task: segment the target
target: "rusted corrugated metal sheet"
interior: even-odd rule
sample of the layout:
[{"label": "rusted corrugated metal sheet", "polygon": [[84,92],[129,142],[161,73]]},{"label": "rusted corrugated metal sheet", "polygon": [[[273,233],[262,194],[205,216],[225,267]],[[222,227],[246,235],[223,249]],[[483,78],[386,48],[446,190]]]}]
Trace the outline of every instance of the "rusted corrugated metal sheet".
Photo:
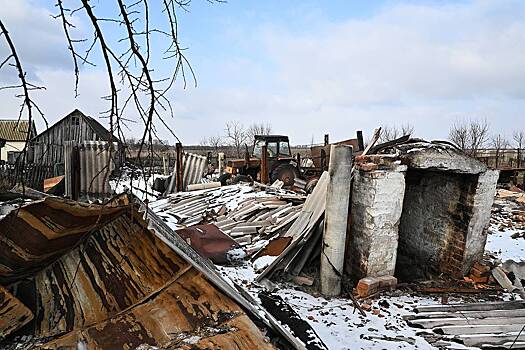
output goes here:
[{"label": "rusted corrugated metal sheet", "polygon": [[214,225],[210,224],[206,225],[196,225],[175,231],[192,246],[197,251],[203,256],[209,259],[216,264],[223,264],[228,262],[228,254],[232,249],[239,248],[240,245]]},{"label": "rusted corrugated metal sheet", "polygon": [[48,197],[11,212],[0,221],[0,284],[6,285],[14,280],[19,280],[32,274],[72,248],[87,234],[104,225],[125,211],[125,207],[113,206],[98,207],[53,197]]},{"label": "rusted corrugated metal sheet", "polygon": [[41,345],[30,344],[26,348],[54,349],[61,348],[118,349],[126,348],[133,349],[140,345],[160,346],[177,349],[243,348],[274,349],[244,311],[249,309],[250,315],[286,334],[271,317],[261,318],[261,312],[216,273],[212,265],[202,258],[180,237],[166,226],[140,201],[123,195],[114,200],[109,206],[85,205],[56,198],[47,198],[21,208],[0,221],[0,260],[0,280],[12,294],[31,310],[35,317],[18,335],[31,335],[33,339],[41,339]]},{"label": "rusted corrugated metal sheet", "polygon": [[32,312],[22,303],[4,288],[0,285],[0,339],[4,338],[8,335],[20,328],[32,320],[33,316]]},{"label": "rusted corrugated metal sheet", "polygon": [[48,192],[53,188],[59,184],[60,182],[64,180],[64,176],[63,175],[61,176],[54,177],[52,178],[44,179],[44,192]]},{"label": "rusted corrugated metal sheet", "polygon": [[[199,183],[203,177],[208,165],[207,157],[191,153],[184,153],[183,166],[183,184],[182,188],[186,190],[188,185]],[[175,165],[174,169],[172,174],[170,183],[166,191],[166,194],[175,193],[177,188],[176,181],[177,165]]]}]

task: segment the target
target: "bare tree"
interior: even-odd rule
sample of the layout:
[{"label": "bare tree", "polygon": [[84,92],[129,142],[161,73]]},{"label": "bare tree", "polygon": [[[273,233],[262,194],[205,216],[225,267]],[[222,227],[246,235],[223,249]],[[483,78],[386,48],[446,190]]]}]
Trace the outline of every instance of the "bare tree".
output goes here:
[{"label": "bare tree", "polygon": [[261,122],[262,123],[254,123],[249,126],[247,130],[247,139],[252,143],[256,135],[267,135],[271,134],[272,130],[271,124],[267,123],[266,124]]},{"label": "bare tree", "polygon": [[218,152],[219,148],[222,144],[223,140],[221,136],[217,135],[218,136],[210,136],[208,139],[208,145],[213,148],[215,152]]},{"label": "bare tree", "polygon": [[[110,138],[115,134],[127,145],[126,135],[130,123],[134,123],[142,127],[139,143],[139,164],[142,149],[147,150],[148,156],[153,156],[153,139],[158,138],[157,133],[158,127],[165,128],[178,140],[172,129],[166,124],[165,119],[174,115],[167,94],[179,79],[185,88],[189,77],[196,85],[196,78],[179,41],[177,14],[180,9],[186,11],[192,0],[161,0],[159,6],[150,6],[151,0],[142,0],[127,2],[123,0],[105,0],[116,8],[116,14],[102,14],[91,0],[69,0],[67,9],[63,0],[54,0],[57,8],[55,19],[61,23],[64,34],[64,42],[71,55],[75,79],[74,94],[78,95],[80,67],[84,65],[91,66],[101,65],[105,71],[107,79],[108,94],[102,97],[107,103],[107,110],[101,111],[101,117],[107,119],[109,124]],[[5,44],[9,47],[5,58],[0,58],[0,69],[12,68],[20,83],[0,87],[3,90],[8,89],[17,90],[16,97],[22,98],[19,119],[26,115],[31,126],[35,110],[45,121],[44,114],[33,101],[32,94],[35,90],[44,90],[44,87],[35,85],[27,80],[35,72],[25,72],[22,57],[20,57],[8,28],[0,15],[0,45]],[[73,15],[85,20],[87,30],[81,33],[92,33],[91,37],[76,37],[80,32],[75,29]],[[166,71],[153,69],[152,64],[157,54],[172,71],[161,77],[157,72]],[[92,61],[93,51],[100,50],[97,62]],[[26,156],[26,149],[24,149],[22,163],[24,164]],[[207,0],[211,2],[222,2],[219,0]],[[163,49],[152,49],[160,45]],[[154,16],[155,22],[149,22]]]},{"label": "bare tree", "polygon": [[504,150],[508,147],[509,143],[505,138],[505,137],[500,134],[498,134],[493,137],[491,141],[496,153],[495,156],[495,167],[498,168],[500,164],[500,158],[502,154],[502,150]]},{"label": "bare tree", "polygon": [[208,139],[209,138],[203,137],[199,143],[199,146],[203,147],[207,147],[209,146]]},{"label": "bare tree", "polygon": [[242,157],[242,145],[246,142],[247,138],[247,133],[242,124],[238,121],[231,121],[226,123],[226,137],[229,142],[230,146],[234,148],[236,152],[238,157]]},{"label": "bare tree", "polygon": [[489,138],[489,125],[485,118],[484,120],[464,121],[456,121],[451,127],[449,131],[449,140],[456,144],[463,152],[473,157],[477,156],[480,149],[486,146]]},{"label": "bare tree", "polygon": [[401,125],[400,129],[395,125],[391,126],[387,125],[382,127],[380,137],[378,142],[382,143],[394,140],[400,137],[408,135],[412,135],[414,131],[414,127],[411,124],[407,123]]},{"label": "bare tree", "polygon": [[525,145],[525,132],[523,131],[515,131],[513,134],[513,140],[515,141],[515,145],[517,149],[517,167],[521,167],[522,153],[522,151]]},{"label": "bare tree", "polygon": [[469,126],[470,144],[470,148],[472,156],[476,157],[480,149],[484,147],[487,143],[489,138],[489,125],[486,119],[479,121],[475,121],[471,122]]},{"label": "bare tree", "polygon": [[469,131],[467,124],[458,122],[456,121],[450,129],[449,134],[449,140],[458,146],[464,153],[468,153],[468,147],[470,146]]}]

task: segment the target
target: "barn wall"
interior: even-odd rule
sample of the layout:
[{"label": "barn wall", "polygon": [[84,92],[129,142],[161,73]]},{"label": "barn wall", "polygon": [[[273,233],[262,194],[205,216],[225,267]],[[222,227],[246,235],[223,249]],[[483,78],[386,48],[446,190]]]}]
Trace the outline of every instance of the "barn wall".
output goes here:
[{"label": "barn wall", "polygon": [[[101,139],[93,130],[82,116],[82,114],[72,113],[47,130],[36,137],[31,141],[31,159],[34,163],[62,168],[64,163],[64,145],[66,141],[75,141],[79,142],[86,141],[101,141]],[[79,123],[74,122],[75,117]]]}]

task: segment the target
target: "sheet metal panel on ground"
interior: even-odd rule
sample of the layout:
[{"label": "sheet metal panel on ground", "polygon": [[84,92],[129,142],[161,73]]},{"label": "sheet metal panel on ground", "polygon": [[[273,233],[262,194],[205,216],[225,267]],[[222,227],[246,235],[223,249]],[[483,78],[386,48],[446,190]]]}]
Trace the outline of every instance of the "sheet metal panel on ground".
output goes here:
[{"label": "sheet metal panel on ground", "polygon": [[96,349],[135,347],[144,344],[174,348],[273,348],[242,308],[268,325],[274,321],[258,316],[263,312],[255,308],[230,285],[215,272],[213,266],[194,251],[177,235],[166,226],[140,201],[121,196],[107,206],[85,205],[56,198],[48,198],[30,204],[12,212],[0,222],[0,280],[10,293],[31,311],[33,318],[19,334],[32,335],[31,339],[46,339],[39,343],[31,343],[28,348],[49,348],[85,346]]}]

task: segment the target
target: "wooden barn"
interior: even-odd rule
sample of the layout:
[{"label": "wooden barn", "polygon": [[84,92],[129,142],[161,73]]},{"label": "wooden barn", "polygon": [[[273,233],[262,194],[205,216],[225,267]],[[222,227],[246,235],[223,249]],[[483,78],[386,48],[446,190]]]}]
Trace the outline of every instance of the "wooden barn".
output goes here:
[{"label": "wooden barn", "polygon": [[56,167],[55,174],[60,176],[60,168],[63,169],[64,163],[64,147],[66,141],[75,141],[79,143],[86,141],[110,141],[118,143],[118,148],[122,153],[122,144],[117,136],[112,136],[109,131],[94,118],[86,115],[77,109],[74,110],[59,121],[32,139],[30,143],[30,150],[29,154],[30,160],[36,164]]}]

